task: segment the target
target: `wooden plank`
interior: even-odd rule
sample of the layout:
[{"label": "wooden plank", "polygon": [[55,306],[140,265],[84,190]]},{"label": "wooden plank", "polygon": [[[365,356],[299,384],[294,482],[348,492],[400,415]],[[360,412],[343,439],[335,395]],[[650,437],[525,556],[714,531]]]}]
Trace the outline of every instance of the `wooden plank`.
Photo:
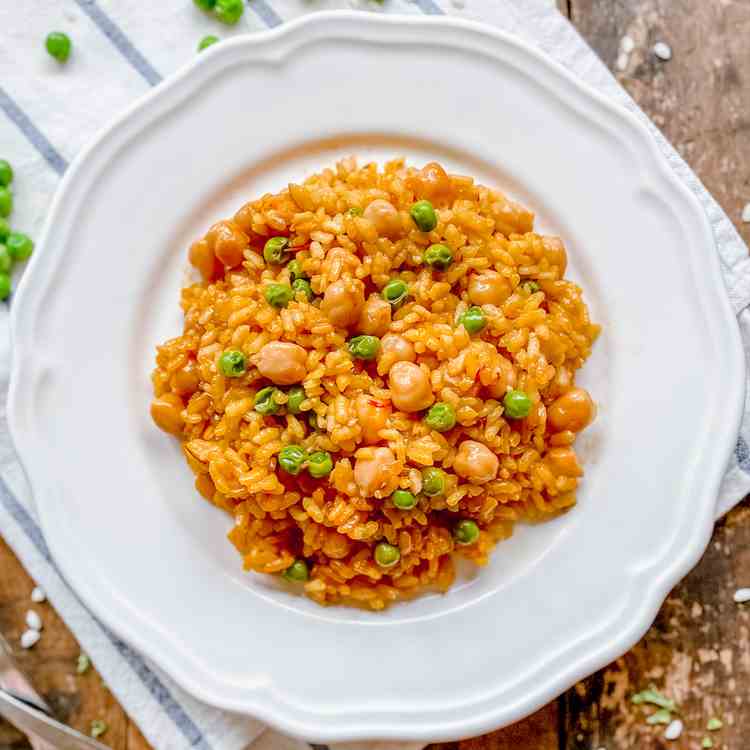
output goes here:
[{"label": "wooden plank", "polygon": [[[735,587],[750,584],[750,505],[746,502],[717,527],[713,540],[700,565],[671,593],[656,622],[641,643],[619,661],[575,687],[563,698],[561,750],[601,747],[646,750],[666,747],[660,731],[645,725],[643,711],[631,703],[632,693],[653,683],[681,704],[685,729],[681,738],[668,746],[677,750],[700,747],[710,716],[724,716],[724,729],[711,737],[716,747],[741,750],[750,734],[750,714],[745,705],[750,689],[750,659],[748,655],[749,609],[735,605],[731,598]],[[750,3],[640,0],[571,0],[572,19],[582,34],[616,74],[619,80],[674,144],[729,215],[747,242],[750,238],[750,229],[739,220],[742,207],[750,198],[747,154],[750,148],[750,91],[744,83],[750,79],[750,62],[742,41],[750,30]],[[653,45],[660,40],[671,45],[673,58],[662,62],[653,53]],[[618,66],[622,40],[627,34],[636,47]]]},{"label": "wooden plank", "polygon": [[[36,688],[50,704],[57,718],[88,735],[93,719],[105,720],[109,728],[101,740],[116,750],[148,750],[149,747],[105,685],[93,667],[83,675],[77,674],[76,668],[80,647],[71,633],[48,602],[37,604],[31,602],[30,596],[34,583],[4,541],[0,537],[0,629],[12,646],[20,666],[28,674]],[[25,630],[25,614],[30,609],[37,611],[43,620],[42,638],[31,650],[23,650],[18,646],[21,633]],[[27,750],[30,746],[22,734],[0,719],[0,749]]]}]

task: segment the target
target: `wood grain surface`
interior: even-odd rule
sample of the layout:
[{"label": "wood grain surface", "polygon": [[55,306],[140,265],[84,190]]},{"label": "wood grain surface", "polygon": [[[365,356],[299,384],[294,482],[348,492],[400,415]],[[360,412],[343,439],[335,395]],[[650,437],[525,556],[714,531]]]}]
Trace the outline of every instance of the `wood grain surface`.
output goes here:
[{"label": "wood grain surface", "polygon": [[[709,734],[716,750],[747,750],[750,735],[750,605],[736,605],[731,598],[736,588],[750,585],[750,504],[747,500],[716,527],[713,539],[700,564],[669,596],[652,628],[633,650],[524,721],[484,737],[433,746],[433,750],[697,750]],[[560,6],[631,94],[688,161],[737,226],[746,242],[750,240],[750,225],[741,225],[740,212],[750,198],[750,59],[746,48],[750,32],[750,0],[560,0]],[[29,596],[34,585],[7,546],[0,541],[0,629],[14,645],[18,643],[27,609],[34,608],[43,616],[44,630],[40,642],[30,651],[17,650],[19,661],[62,720],[87,733],[94,719],[103,719],[109,727],[101,741],[118,750],[147,750],[149,746],[93,668],[81,676],[75,671],[79,645],[48,603],[31,605]],[[663,737],[663,727],[647,725],[643,708],[631,702],[632,694],[652,684],[678,702],[685,728],[681,738],[670,742]],[[30,747],[23,736],[7,724],[0,723],[0,750],[26,750]],[[670,61],[659,60],[651,50],[657,41],[668,42],[674,54]],[[723,718],[722,730],[708,733],[706,723],[712,716]],[[622,57],[622,38],[627,35],[635,42],[633,52]]]}]

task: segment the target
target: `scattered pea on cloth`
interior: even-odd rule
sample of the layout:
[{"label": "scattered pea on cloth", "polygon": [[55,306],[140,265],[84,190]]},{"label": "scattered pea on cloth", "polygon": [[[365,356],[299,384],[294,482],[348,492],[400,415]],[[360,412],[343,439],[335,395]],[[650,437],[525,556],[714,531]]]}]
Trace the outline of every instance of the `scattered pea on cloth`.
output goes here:
[{"label": "scattered pea on cloth", "polygon": [[65,63],[68,59],[70,55],[72,47],[72,43],[70,38],[66,33],[56,31],[48,34],[45,40],[45,47],[49,55],[61,63]]},{"label": "scattered pea on cloth", "polygon": [[213,45],[219,42],[219,38],[213,35],[207,35],[201,39],[198,45],[197,50],[199,53],[208,47]]}]

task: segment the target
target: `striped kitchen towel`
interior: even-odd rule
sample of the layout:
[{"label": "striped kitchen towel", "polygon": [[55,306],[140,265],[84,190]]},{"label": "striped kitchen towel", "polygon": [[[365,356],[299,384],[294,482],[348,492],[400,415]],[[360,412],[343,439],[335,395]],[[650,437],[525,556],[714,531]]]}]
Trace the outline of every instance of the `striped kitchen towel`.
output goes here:
[{"label": "striped kitchen towel", "polygon": [[[80,149],[117,114],[193,56],[199,39],[210,33],[225,37],[261,32],[307,12],[353,7],[370,12],[437,15],[446,13],[482,21],[526,38],[592,85],[647,121],[644,115],[549,0],[325,0],[248,0],[244,16],[236,27],[222,27],[187,0],[162,0],[156,4],[133,0],[25,0],[21,3],[0,2],[0,158],[7,158],[15,168],[16,207],[12,218],[14,228],[38,236],[58,181]],[[311,747],[302,741],[280,736],[254,720],[213,709],[193,699],[96,620],[85,609],[57,571],[34,516],[29,489],[9,440],[3,411],[0,415],[0,531],[33,577],[46,589],[49,597],[122,704],[155,748],[173,750],[196,748],[203,750],[299,750]],[[739,316],[745,340],[750,340],[750,318],[744,310],[750,301],[750,265],[746,249],[729,220],[670,145],[649,122],[655,138],[677,172],[702,203],[713,228],[732,305]],[[723,512],[750,491],[750,427],[747,416],[718,501]],[[66,31],[74,41],[74,55],[62,67],[43,52],[43,39],[52,29]],[[8,307],[0,304],[0,389],[6,393],[11,352],[8,343]],[[393,749],[393,743],[359,743],[357,747]]]}]

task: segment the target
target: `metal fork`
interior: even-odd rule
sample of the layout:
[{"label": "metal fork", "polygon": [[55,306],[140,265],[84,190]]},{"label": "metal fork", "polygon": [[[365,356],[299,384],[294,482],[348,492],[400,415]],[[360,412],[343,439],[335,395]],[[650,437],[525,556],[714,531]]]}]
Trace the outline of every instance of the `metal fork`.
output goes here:
[{"label": "metal fork", "polygon": [[17,665],[8,642],[0,634],[0,715],[26,734],[34,750],[108,750],[104,745],[72,729],[53,718],[49,706],[35,690],[28,679]]}]

